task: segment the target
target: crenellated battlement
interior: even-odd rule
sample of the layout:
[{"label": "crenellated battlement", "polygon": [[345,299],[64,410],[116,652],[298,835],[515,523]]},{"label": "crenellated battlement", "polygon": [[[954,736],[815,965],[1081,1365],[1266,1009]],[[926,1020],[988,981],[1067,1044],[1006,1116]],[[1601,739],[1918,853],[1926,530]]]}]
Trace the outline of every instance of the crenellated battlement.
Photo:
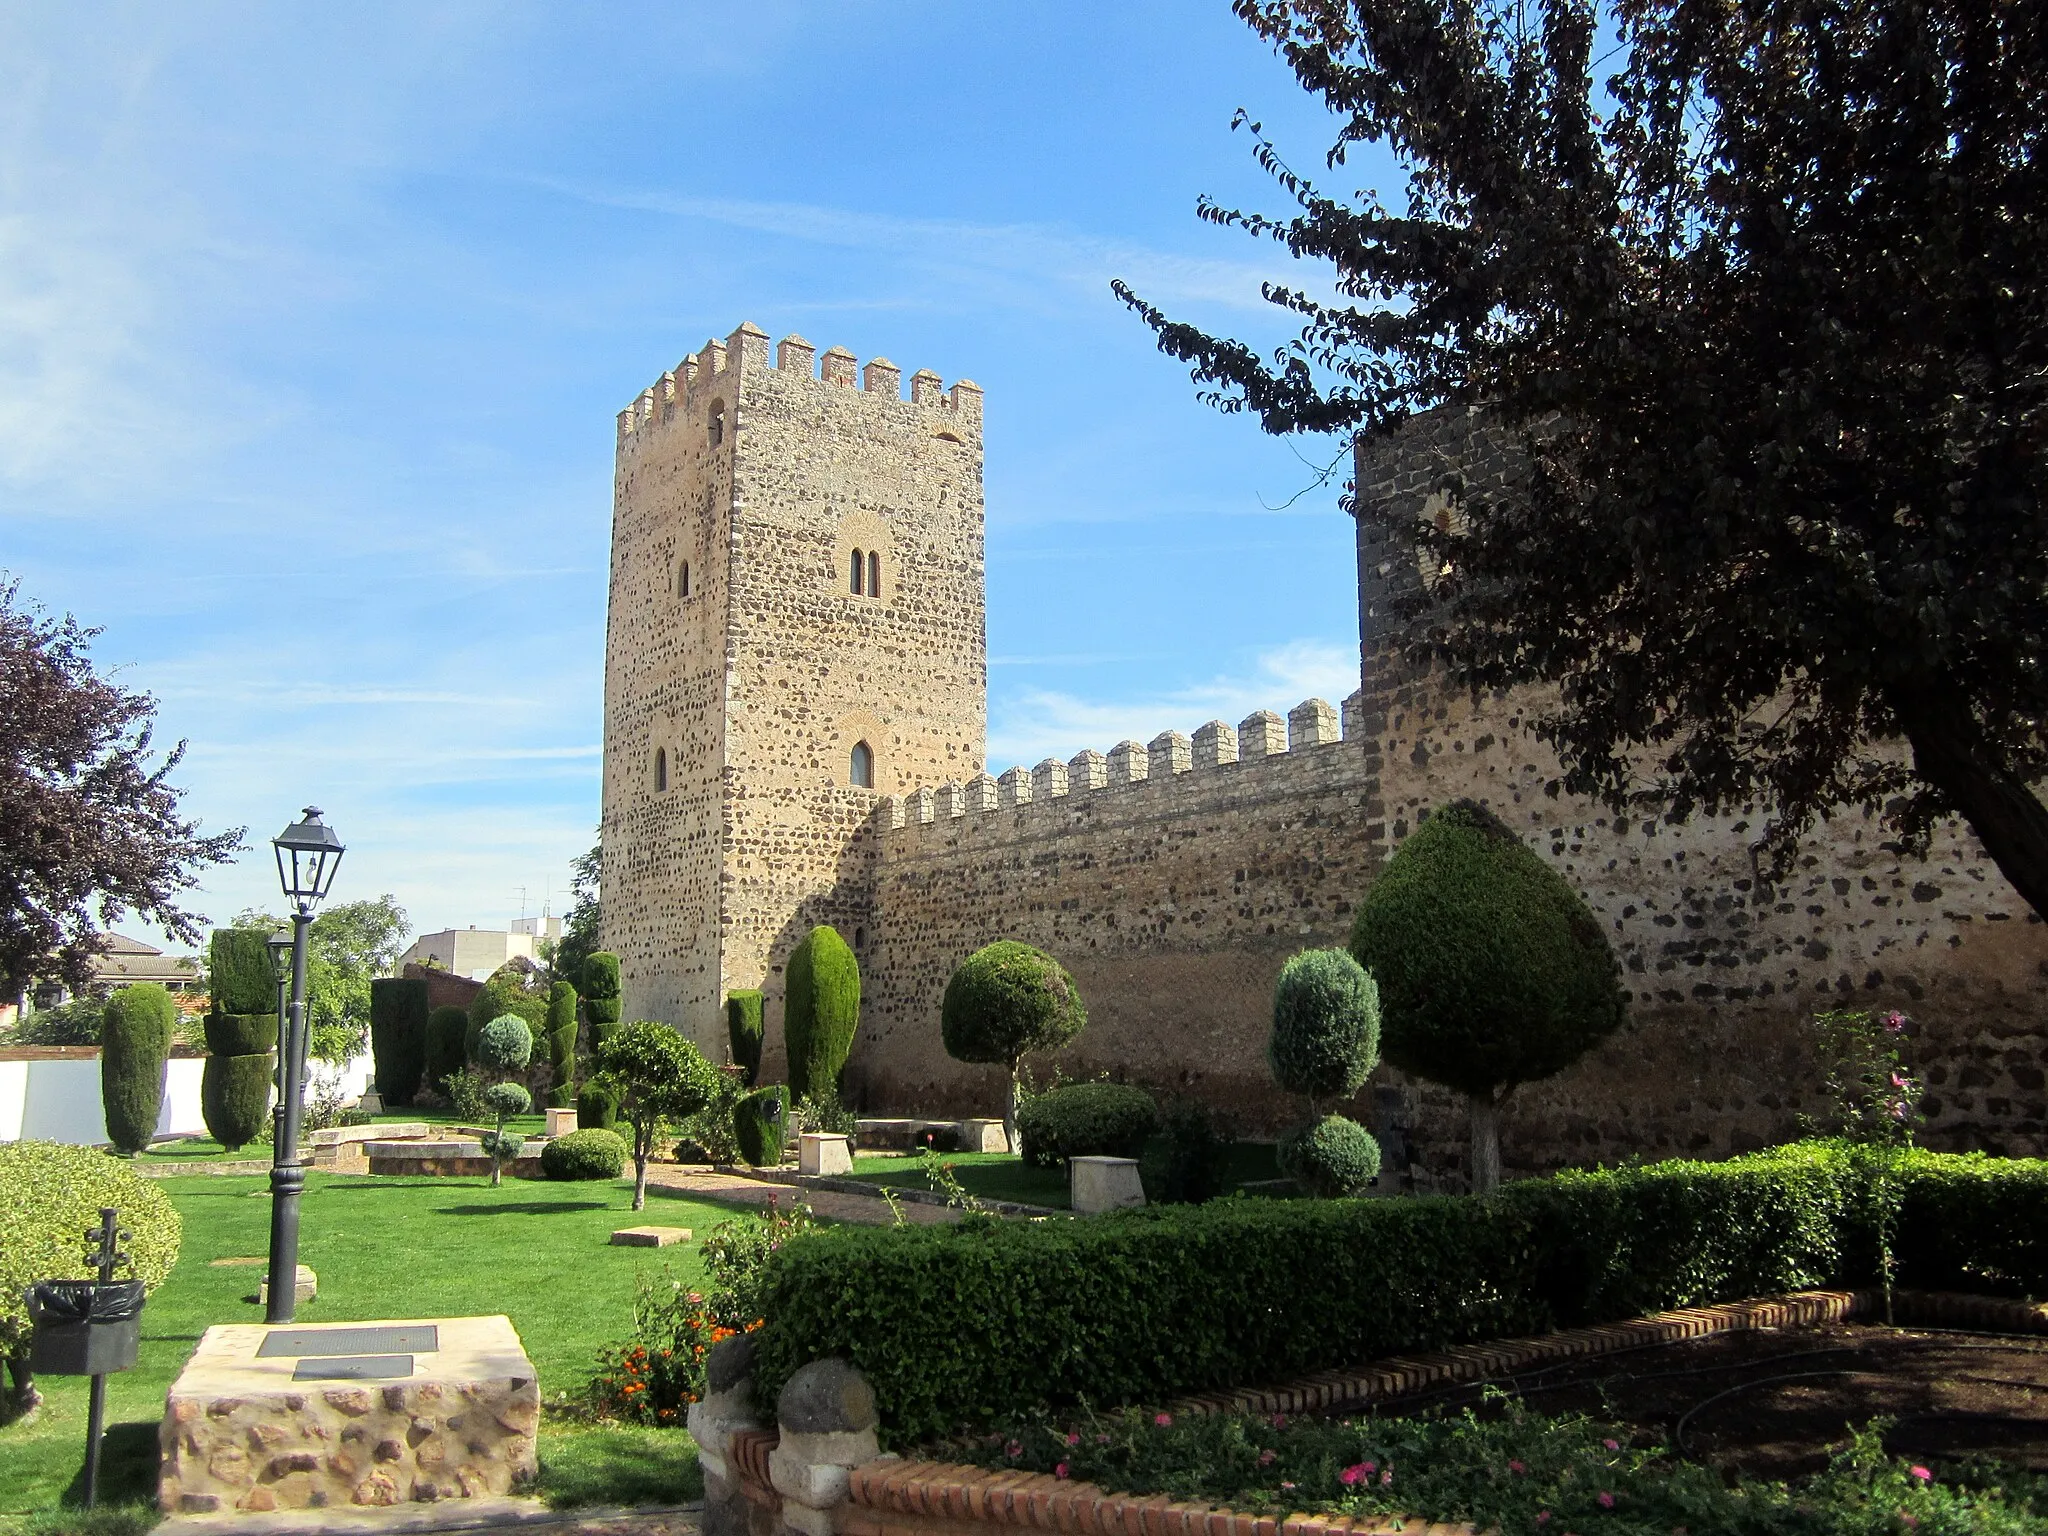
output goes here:
[{"label": "crenellated battlement", "polygon": [[741,370],[770,369],[781,376],[795,375],[821,387],[843,388],[946,414],[978,431],[982,413],[982,389],[971,380],[959,379],[948,390],[939,374],[927,369],[911,374],[906,398],[902,368],[885,357],[875,357],[862,366],[852,351],[835,345],[821,352],[807,339],[792,333],[770,349],[768,334],[748,321],[723,341],[711,339],[644,390],[617,418],[618,441],[622,445],[682,415],[695,419],[696,409],[721,393],[736,394]]},{"label": "crenellated battlement", "polygon": [[1339,710],[1320,698],[1306,699],[1283,717],[1269,710],[1256,711],[1234,727],[1221,720],[1208,721],[1190,736],[1168,729],[1145,743],[1125,739],[1105,753],[1086,748],[1064,762],[1050,757],[1031,768],[1011,767],[995,778],[985,773],[966,781],[922,787],[906,795],[882,797],[875,817],[884,833],[906,833],[914,846],[922,829],[942,828],[957,819],[1039,811],[1057,800],[1074,809],[1097,796],[1129,791],[1158,793],[1209,784],[1226,772],[1243,772],[1269,760],[1299,761],[1317,749],[1357,741],[1363,730],[1362,694],[1354,691]]}]

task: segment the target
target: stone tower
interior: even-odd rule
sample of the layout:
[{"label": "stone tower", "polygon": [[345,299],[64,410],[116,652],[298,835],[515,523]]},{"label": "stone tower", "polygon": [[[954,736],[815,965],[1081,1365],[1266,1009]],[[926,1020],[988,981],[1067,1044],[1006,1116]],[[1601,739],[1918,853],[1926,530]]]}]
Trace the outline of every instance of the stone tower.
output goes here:
[{"label": "stone tower", "polygon": [[723,996],[738,987],[767,988],[772,1041],[779,1039],[781,968],[791,945],[816,922],[831,922],[859,949],[871,931],[876,809],[883,796],[978,774],[983,766],[986,685],[981,390],[918,372],[905,399],[899,368],[788,337],[771,352],[767,335],[749,323],[687,358],[618,417],[604,702],[603,942],[621,956],[624,1018],[667,1020],[724,1059]]}]

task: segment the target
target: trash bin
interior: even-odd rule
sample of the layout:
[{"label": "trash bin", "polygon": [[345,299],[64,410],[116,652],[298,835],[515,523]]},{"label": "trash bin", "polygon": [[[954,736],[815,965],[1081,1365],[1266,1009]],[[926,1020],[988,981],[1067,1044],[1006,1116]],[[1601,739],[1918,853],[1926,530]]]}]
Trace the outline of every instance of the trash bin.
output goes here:
[{"label": "trash bin", "polygon": [[33,1328],[30,1369],[33,1374],[97,1376],[131,1369],[137,1361],[140,1320],[146,1293],[141,1280],[109,1281],[60,1280],[34,1283],[24,1293]]}]

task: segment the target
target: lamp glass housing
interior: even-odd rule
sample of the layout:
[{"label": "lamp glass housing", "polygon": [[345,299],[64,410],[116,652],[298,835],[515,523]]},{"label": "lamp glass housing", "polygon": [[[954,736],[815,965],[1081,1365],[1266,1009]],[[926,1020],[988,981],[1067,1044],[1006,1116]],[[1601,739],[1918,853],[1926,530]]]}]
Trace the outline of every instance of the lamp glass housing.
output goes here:
[{"label": "lamp glass housing", "polygon": [[301,818],[272,840],[283,894],[302,912],[307,912],[328,894],[344,848],[337,834],[322,821],[318,807],[306,807]]}]

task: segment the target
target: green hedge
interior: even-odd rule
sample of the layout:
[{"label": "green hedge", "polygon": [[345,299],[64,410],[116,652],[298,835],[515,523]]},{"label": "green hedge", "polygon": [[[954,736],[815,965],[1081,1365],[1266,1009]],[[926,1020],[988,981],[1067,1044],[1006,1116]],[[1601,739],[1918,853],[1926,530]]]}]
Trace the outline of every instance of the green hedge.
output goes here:
[{"label": "green hedge", "polygon": [[1074,1156],[1107,1156],[1137,1158],[1159,1125],[1158,1105],[1151,1095],[1133,1086],[1108,1082],[1089,1082],[1060,1088],[1027,1101],[1017,1112],[1022,1161],[1034,1167],[1053,1167]]},{"label": "green hedge", "polygon": [[370,982],[370,1024],[376,1088],[388,1107],[409,1106],[420,1087],[427,1060],[427,1029],[430,1012],[428,982],[417,978],[376,978]]},{"label": "green hedge", "polygon": [[838,1082],[859,1025],[861,979],[856,957],[843,938],[827,924],[813,928],[793,949],[787,961],[784,1027],[791,1097],[835,1099]]},{"label": "green hedge", "polygon": [[557,980],[550,991],[544,1038],[552,1074],[552,1085],[548,1094],[547,1105],[552,1108],[569,1108],[575,1104],[575,1050],[579,1028],[578,996],[573,986],[565,980]]},{"label": "green hedge", "polygon": [[445,1004],[433,1008],[427,1017],[425,1087],[436,1093],[446,1093],[445,1080],[467,1066],[466,1047],[468,1016],[466,1009],[455,1005]]},{"label": "green hedge", "polygon": [[201,1072],[201,1114],[211,1136],[230,1152],[256,1140],[270,1114],[277,1056],[273,1053],[208,1056]]},{"label": "green hedge", "polygon": [[229,1015],[275,1014],[278,978],[268,946],[269,930],[260,928],[230,928],[214,930],[210,937],[208,961],[211,1010]]},{"label": "green hedge", "polygon": [[110,1143],[121,1152],[138,1153],[150,1145],[161,1111],[167,1057],[178,1015],[176,1003],[162,985],[145,983],[122,987],[106,1003],[102,1022],[100,1076],[104,1117]]},{"label": "green hedge", "polygon": [[[1719,1164],[1678,1162],[1515,1183],[1490,1199],[1439,1197],[1345,1201],[1230,1200],[1057,1222],[827,1228],[778,1250],[768,1276],[756,1380],[758,1400],[770,1404],[795,1368],[826,1355],[847,1357],[875,1387],[887,1436],[901,1444],[1039,1404],[1140,1402],[1364,1362],[1377,1357],[1627,1317],[1651,1310],[1872,1279],[1869,1204],[1856,1155],[1834,1144],[1806,1144]],[[2048,1276],[2048,1165],[1916,1154],[1908,1173],[1901,1284],[2042,1293]]]}]

